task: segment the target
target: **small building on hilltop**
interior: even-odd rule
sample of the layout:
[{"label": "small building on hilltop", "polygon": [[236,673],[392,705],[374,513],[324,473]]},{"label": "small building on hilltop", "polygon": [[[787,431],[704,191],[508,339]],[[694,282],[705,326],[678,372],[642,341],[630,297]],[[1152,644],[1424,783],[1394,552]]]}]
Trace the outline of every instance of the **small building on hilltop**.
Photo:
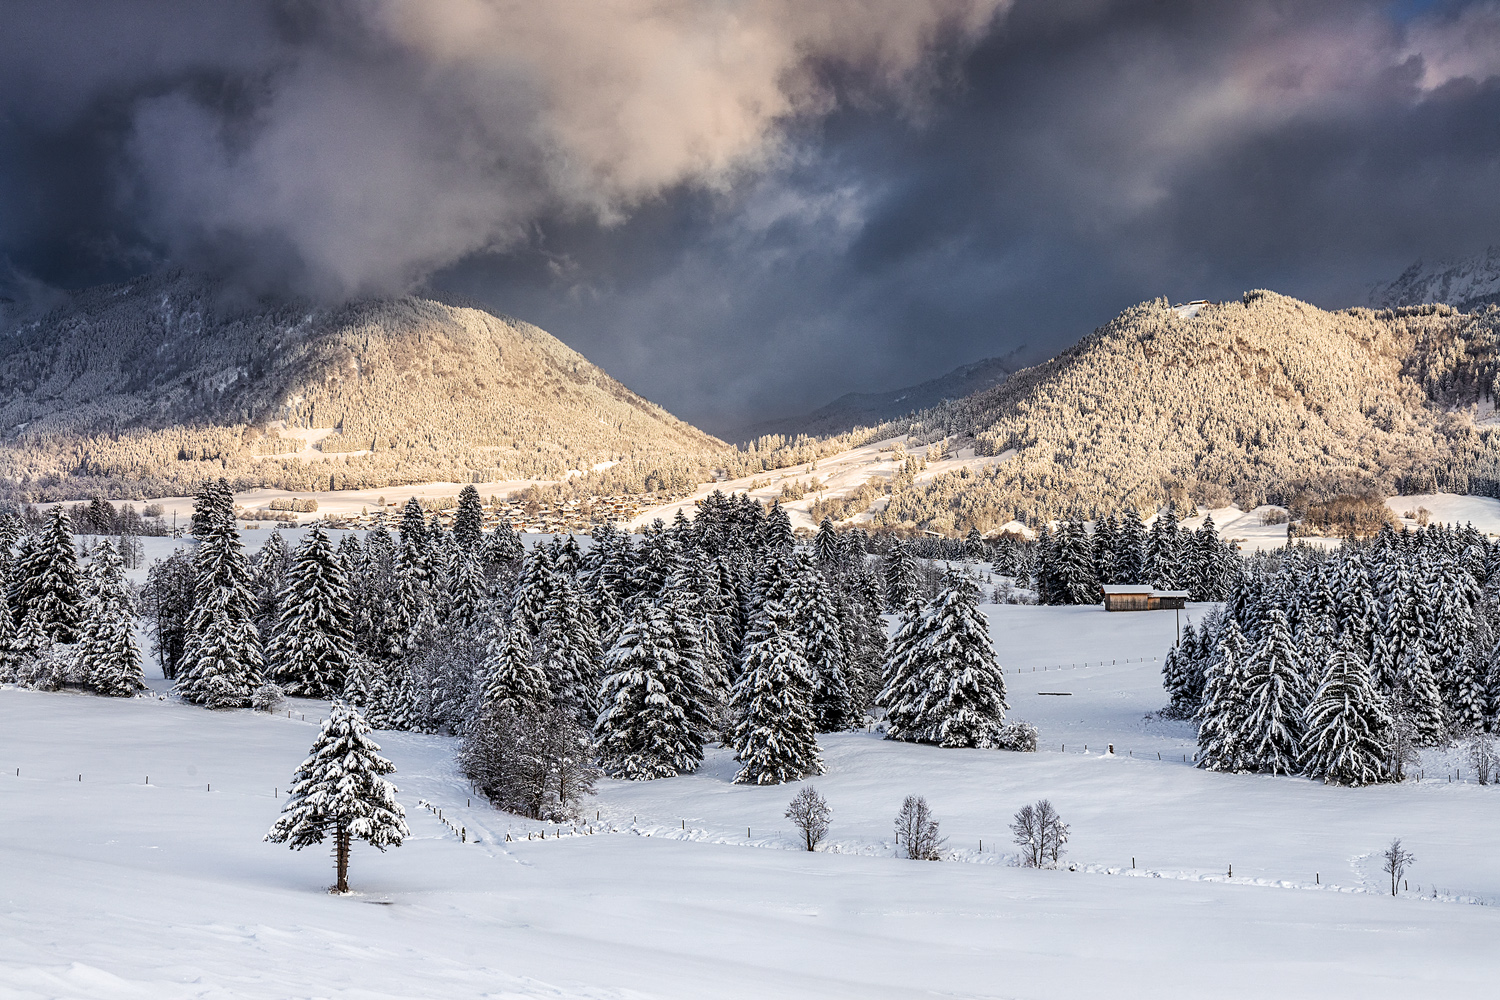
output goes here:
[{"label": "small building on hilltop", "polygon": [[1144,584],[1103,585],[1104,600],[1103,604],[1106,611],[1138,611],[1183,609],[1190,592],[1175,590],[1159,590]]}]

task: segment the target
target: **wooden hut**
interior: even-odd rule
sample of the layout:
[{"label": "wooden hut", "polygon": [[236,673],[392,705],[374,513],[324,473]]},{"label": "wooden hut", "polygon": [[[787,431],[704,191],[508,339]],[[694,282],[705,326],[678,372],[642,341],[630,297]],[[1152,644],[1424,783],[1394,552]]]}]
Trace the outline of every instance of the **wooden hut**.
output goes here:
[{"label": "wooden hut", "polygon": [[1103,585],[1105,611],[1141,611],[1175,609],[1183,609],[1188,596],[1188,591],[1173,591],[1159,590],[1143,584]]}]

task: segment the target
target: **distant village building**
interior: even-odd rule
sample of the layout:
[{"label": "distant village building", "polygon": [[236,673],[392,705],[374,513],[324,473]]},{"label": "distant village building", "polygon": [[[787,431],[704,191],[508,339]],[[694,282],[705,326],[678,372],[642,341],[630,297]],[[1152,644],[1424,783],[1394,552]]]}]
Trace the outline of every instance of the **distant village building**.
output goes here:
[{"label": "distant village building", "polygon": [[1158,590],[1143,584],[1121,584],[1117,585],[1106,585],[1101,588],[1104,594],[1104,607],[1106,611],[1140,611],[1178,609],[1184,608],[1189,592],[1180,590]]}]

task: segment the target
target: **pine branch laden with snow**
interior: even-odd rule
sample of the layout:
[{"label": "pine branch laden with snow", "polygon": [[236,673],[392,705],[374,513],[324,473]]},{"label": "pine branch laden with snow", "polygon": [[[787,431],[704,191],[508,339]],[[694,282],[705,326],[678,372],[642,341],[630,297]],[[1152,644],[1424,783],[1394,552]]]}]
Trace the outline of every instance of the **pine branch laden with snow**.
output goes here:
[{"label": "pine branch laden with snow", "polygon": [[400,845],[409,834],[403,807],[395,799],[397,788],[382,776],[394,772],[394,765],[379,754],[380,747],[369,738],[369,727],[359,709],[335,700],[308,757],[295,773],[289,799],[265,840],[299,849],[335,838],[338,862],[336,892],[348,892],[348,850],[351,840],[360,840],[380,850]]}]

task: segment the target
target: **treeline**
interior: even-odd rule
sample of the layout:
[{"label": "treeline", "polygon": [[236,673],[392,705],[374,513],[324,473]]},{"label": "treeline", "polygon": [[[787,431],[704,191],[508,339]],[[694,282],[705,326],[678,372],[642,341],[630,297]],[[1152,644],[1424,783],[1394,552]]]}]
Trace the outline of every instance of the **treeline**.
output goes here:
[{"label": "treeline", "polygon": [[1462,529],[1439,527],[1397,533],[1386,527],[1371,542],[1346,541],[1337,551],[1299,546],[1248,560],[1223,607],[1186,632],[1163,664],[1171,714],[1199,721],[1199,766],[1214,770],[1306,775],[1335,783],[1358,784],[1401,780],[1417,749],[1496,729],[1500,697],[1500,550],[1470,526]]},{"label": "treeline", "polygon": [[1102,586],[1114,584],[1144,584],[1158,589],[1186,591],[1192,601],[1223,601],[1239,576],[1239,557],[1234,548],[1221,541],[1210,514],[1196,532],[1182,528],[1174,506],[1168,505],[1159,512],[1148,532],[1134,508],[1110,514],[1095,521],[1092,530],[1082,521],[1074,520],[1043,526],[1036,544],[1035,586],[1041,604],[1098,604],[1103,598]]},{"label": "treeline", "polygon": [[[272,707],[285,695],[342,698],[362,708],[376,727],[462,734],[461,761],[478,788],[502,805],[538,816],[565,816],[596,772],[640,780],[691,771],[714,739],[736,750],[742,783],[777,783],[821,772],[816,735],[884,718],[891,738],[956,746],[1034,748],[1035,730],[1006,722],[1004,684],[974,580],[953,569],[937,582],[925,581],[907,546],[894,547],[881,565],[865,533],[824,528],[808,544],[798,545],[785,510],[718,493],[704,500],[695,519],[653,524],[638,543],[607,526],[585,547],[564,536],[526,551],[509,524],[483,531],[479,493],[466,487],[450,529],[411,500],[396,526],[333,540],[316,526],[293,551],[274,531],[253,560],[243,550],[226,481],[200,486],[191,528],[198,544],[158,562],[150,569],[141,604],[163,671],[183,699],[209,708]],[[65,622],[71,606],[52,590],[21,600],[26,621]],[[73,551],[60,508],[42,542],[19,538],[19,550]],[[903,620],[889,644],[883,611],[893,596]],[[67,645],[78,634],[58,623],[47,646]]]}]

